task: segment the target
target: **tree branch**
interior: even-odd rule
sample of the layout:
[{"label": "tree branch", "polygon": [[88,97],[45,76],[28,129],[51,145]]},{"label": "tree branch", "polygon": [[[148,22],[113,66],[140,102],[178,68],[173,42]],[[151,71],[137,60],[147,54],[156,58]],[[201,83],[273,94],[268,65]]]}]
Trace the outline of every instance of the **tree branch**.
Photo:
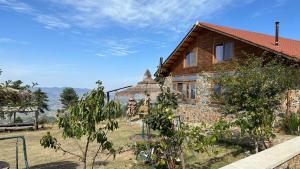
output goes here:
[{"label": "tree branch", "polygon": [[102,146],[100,145],[97,150],[93,158],[92,167],[92,169],[94,168],[96,157],[97,157],[100,150],[101,150]]},{"label": "tree branch", "polygon": [[78,159],[81,159],[82,161],[83,157],[79,155],[78,155],[67,150],[63,149],[59,143],[58,144],[57,142],[58,150],[64,151],[62,152],[75,156],[80,158]]}]

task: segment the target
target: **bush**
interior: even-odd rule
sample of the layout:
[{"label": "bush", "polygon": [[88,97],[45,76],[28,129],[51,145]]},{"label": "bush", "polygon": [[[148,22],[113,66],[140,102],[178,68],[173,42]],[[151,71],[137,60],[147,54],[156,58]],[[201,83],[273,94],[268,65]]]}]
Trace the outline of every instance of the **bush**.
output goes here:
[{"label": "bush", "polygon": [[19,116],[17,118],[16,116],[15,123],[23,123],[23,119]]},{"label": "bush", "polygon": [[42,116],[38,121],[40,125],[41,123],[41,125],[49,123],[48,117],[47,116]]},{"label": "bush", "polygon": [[285,131],[289,134],[299,134],[300,118],[298,114],[296,113],[292,113],[290,116],[286,117],[285,116],[284,122],[283,126],[284,124],[284,127]]},{"label": "bush", "polygon": [[133,145],[134,154],[137,155],[142,151],[147,151],[147,143],[144,141],[137,141],[135,145]]}]

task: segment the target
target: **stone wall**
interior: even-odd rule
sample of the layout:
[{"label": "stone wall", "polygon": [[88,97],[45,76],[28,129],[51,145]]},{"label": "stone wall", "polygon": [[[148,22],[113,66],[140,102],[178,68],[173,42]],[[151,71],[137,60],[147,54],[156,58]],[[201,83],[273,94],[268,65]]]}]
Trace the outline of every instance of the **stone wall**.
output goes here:
[{"label": "stone wall", "polygon": [[[191,103],[181,102],[179,108],[175,111],[177,111],[177,115],[180,115],[182,120],[188,122],[213,122],[218,120],[222,115],[218,112],[220,112],[220,105],[213,102],[211,97],[212,93],[212,88],[211,77],[218,74],[214,73],[207,73],[205,72],[203,73],[196,74],[196,97],[195,102]],[[300,90],[292,90],[290,96],[290,108],[291,112],[295,112],[295,113],[299,110],[300,102]],[[277,116],[278,115],[282,114],[276,119],[276,126],[281,124],[281,119],[282,115],[286,113],[286,99],[284,99],[280,108],[277,112]],[[165,78],[164,86],[173,89],[173,76],[169,76]]]},{"label": "stone wall", "polygon": [[176,109],[177,115],[179,115],[184,122],[198,123],[199,122],[215,122],[219,120],[222,116],[219,112],[218,114],[218,108],[216,108],[206,105],[202,105],[198,104],[194,105],[186,104],[180,104],[177,110]]},{"label": "stone wall", "polygon": [[298,154],[298,155],[292,158],[279,166],[278,166],[273,169],[300,169],[300,154]]},{"label": "stone wall", "polygon": [[[196,84],[196,98],[194,104],[182,102],[179,105],[178,109],[176,110],[177,114],[177,115],[181,116],[181,119],[186,122],[194,122],[192,123],[201,122],[214,122],[218,120],[222,116],[219,112],[219,106],[216,104],[212,104],[211,101],[211,93],[212,89],[211,82],[210,78],[213,76],[213,73],[199,73],[198,75],[197,73]],[[172,76],[170,76],[165,79],[164,86],[167,87],[173,88]]]},{"label": "stone wall", "polygon": [[[293,113],[297,113],[300,107],[300,90],[291,90],[290,93],[289,98],[290,96],[290,112]],[[284,99],[280,108],[278,112],[279,114],[281,113],[285,113],[287,108],[287,94],[285,94]]]}]

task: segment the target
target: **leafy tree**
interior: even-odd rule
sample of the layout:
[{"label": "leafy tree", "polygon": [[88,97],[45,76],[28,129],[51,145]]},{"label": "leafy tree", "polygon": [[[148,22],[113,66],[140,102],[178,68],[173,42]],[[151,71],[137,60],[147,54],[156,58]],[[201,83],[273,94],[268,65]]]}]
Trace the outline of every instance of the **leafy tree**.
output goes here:
[{"label": "leafy tree", "polygon": [[279,107],[281,102],[283,99],[283,93],[289,88],[295,87],[295,83],[291,80],[298,76],[296,72],[297,66],[287,63],[279,58],[271,60],[264,59],[260,57],[253,57],[253,56],[241,61],[234,61],[232,66],[234,71],[229,72],[225,70],[214,78],[216,83],[223,87],[223,94],[216,97],[218,99],[225,105],[223,111],[226,113],[231,113],[236,115],[237,119],[234,124],[240,127],[242,135],[246,135],[250,136],[254,143],[256,152],[258,152],[258,144],[260,141],[265,144],[265,140],[269,140],[275,136],[272,129],[275,118],[274,111]]},{"label": "leafy tree", "polygon": [[65,109],[67,109],[71,106],[70,105],[77,103],[75,102],[78,102],[79,97],[78,96],[73,88],[67,87],[68,88],[64,88],[63,92],[60,95],[60,100],[63,105],[64,110]]},{"label": "leafy tree", "polygon": [[105,97],[104,88],[99,80],[97,83],[97,88],[91,91],[86,95],[80,99],[80,101],[75,104],[71,105],[68,110],[69,113],[63,116],[58,118],[58,126],[63,129],[63,138],[70,138],[78,140],[82,139],[86,139],[86,143],[83,149],[80,147],[82,150],[82,154],[76,154],[66,150],[63,148],[56,138],[54,138],[49,132],[47,135],[43,136],[40,142],[44,148],[52,148],[74,156],[79,157],[83,164],[83,168],[85,169],[87,165],[87,160],[90,142],[97,142],[99,146],[93,158],[92,166],[94,168],[95,160],[100,152],[107,151],[115,156],[116,151],[113,147],[113,143],[107,139],[107,132],[111,132],[118,128],[118,122],[114,119],[115,115],[120,112],[120,104],[113,101],[111,101],[105,104]]},{"label": "leafy tree", "polygon": [[36,85],[34,82],[32,86],[27,85],[23,85],[23,82],[19,80],[15,81],[8,80],[3,83],[0,84],[0,109],[1,117],[5,119],[5,114],[8,114],[8,116],[11,120],[12,115],[14,117],[14,121],[15,121],[16,115],[17,112],[21,112],[28,108],[32,107],[32,94],[30,90],[30,87],[32,87]]},{"label": "leafy tree", "polygon": [[48,98],[47,94],[44,92],[43,92],[40,88],[33,92],[34,105],[36,108],[37,109],[35,113],[35,128],[38,129],[38,124],[39,118],[38,118],[41,113],[45,113],[45,111],[49,111],[49,107],[47,103],[49,101]]}]

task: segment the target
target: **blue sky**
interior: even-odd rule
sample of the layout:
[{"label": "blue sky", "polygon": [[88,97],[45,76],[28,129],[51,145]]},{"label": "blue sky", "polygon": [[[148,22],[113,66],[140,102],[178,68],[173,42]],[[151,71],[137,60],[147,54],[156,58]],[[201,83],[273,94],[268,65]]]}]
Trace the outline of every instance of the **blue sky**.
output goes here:
[{"label": "blue sky", "polygon": [[27,83],[38,82],[40,86],[54,87],[61,87],[68,86],[75,87],[94,88],[96,80],[102,80],[107,89],[112,89],[135,83],[142,79],[144,71],[148,68],[154,74],[160,57],[166,58],[173,50],[195,22],[200,21],[270,34],[274,34],[274,20],[280,20],[280,36],[300,40],[300,15],[299,11],[300,1],[296,0],[163,0],[22,0],[0,0],[0,68],[3,72],[0,78],[0,82],[9,79],[20,79]]}]

